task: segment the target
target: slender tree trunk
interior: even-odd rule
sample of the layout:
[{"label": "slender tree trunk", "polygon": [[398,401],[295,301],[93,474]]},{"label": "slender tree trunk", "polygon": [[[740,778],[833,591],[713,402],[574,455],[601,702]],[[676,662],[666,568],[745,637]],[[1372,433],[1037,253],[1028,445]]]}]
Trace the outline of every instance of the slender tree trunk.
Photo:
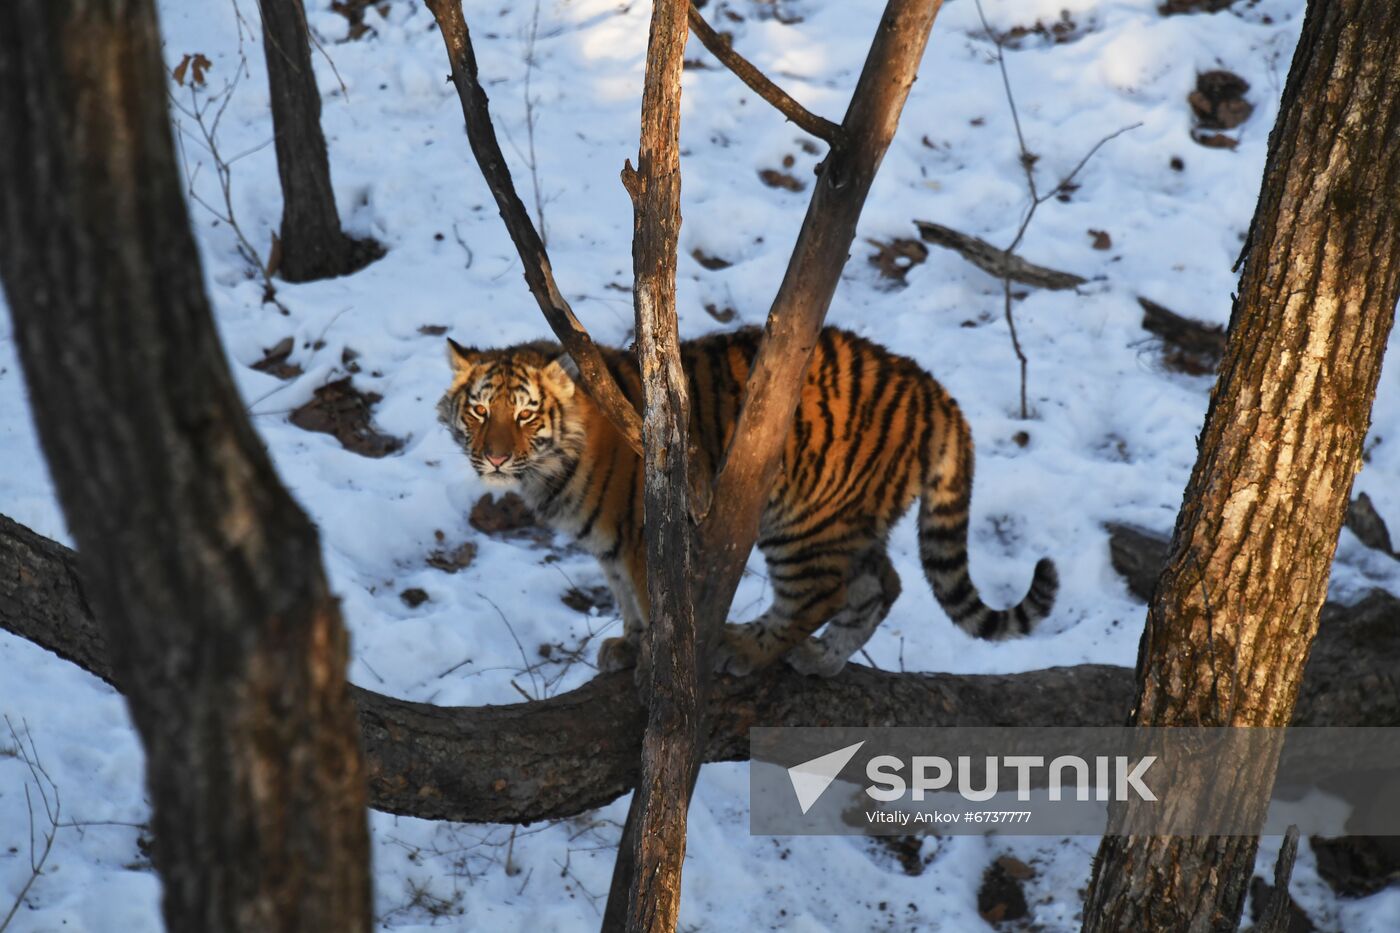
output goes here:
[{"label": "slender tree trunk", "polygon": [[38,431],[82,565],[84,583],[146,753],[157,868],[162,876],[165,922],[171,931],[367,931],[370,921],[366,788],[353,704],[344,678],[348,641],[322,573],[316,532],[280,484],[244,412],[213,329],[198,254],[190,234],[170,132],[159,33],[150,0],[6,0],[0,8],[0,264]]},{"label": "slender tree trunk", "polygon": [[644,389],[644,519],[650,622],[639,661],[638,680],[649,717],[642,744],[641,771],[631,817],[639,829],[632,837],[632,856],[639,868],[631,878],[626,921],[627,933],[671,933],[678,919],[691,779],[700,767],[700,711],[694,604],[692,600],[692,532],[689,488],[689,408],[687,380],[681,365],[675,290],[681,183],[679,140],[682,65],[688,31],[688,0],[655,0],[651,22],[643,96],[638,168],[625,167],[622,177],[634,204],[633,250],[638,361]]},{"label": "slender tree trunk", "polygon": [[[738,424],[714,483],[713,505],[697,530],[698,544],[691,558],[701,691],[708,691],[708,646],[717,638],[758,533],[759,518],[780,466],[780,454],[798,402],[802,380],[854,238],[857,222],[914,80],[941,0],[888,0],[837,138],[824,163],[781,286],[776,294],[748,383]],[[604,932],[621,930],[641,864],[635,860],[646,828],[636,799],[624,828],[603,923]],[[694,753],[686,793],[687,802],[699,772],[700,755]],[[707,726],[702,720],[696,742]]]},{"label": "slender tree trunk", "polygon": [[309,33],[301,0],[259,0],[263,29],[263,43],[268,75],[278,168],[284,202],[280,233],[280,258],[274,271],[290,283],[342,276],[355,271],[382,255],[382,247],[372,240],[357,240],[343,232],[335,201],[326,146],[321,124],[321,97],[313,69]]},{"label": "slender tree trunk", "polygon": [[[1326,591],[1330,568],[1366,430],[1400,286],[1400,4],[1379,0],[1312,0],[1274,131],[1222,370],[1214,392],[1168,560],[1150,607],[1138,661],[1139,695],[1131,720],[1138,725],[1281,726],[1290,721]],[[1236,930],[1257,847],[1255,838],[1105,837],[1100,849],[1085,910],[1085,930]],[[1271,786],[1272,770],[1255,778]]]}]

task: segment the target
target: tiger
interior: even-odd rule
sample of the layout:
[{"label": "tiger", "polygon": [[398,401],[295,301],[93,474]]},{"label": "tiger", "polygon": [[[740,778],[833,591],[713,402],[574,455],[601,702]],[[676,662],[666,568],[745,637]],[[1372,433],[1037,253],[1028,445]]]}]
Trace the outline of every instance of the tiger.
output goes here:
[{"label": "tiger", "polygon": [[[917,498],[919,557],[933,593],[953,623],[974,637],[996,640],[1025,635],[1052,610],[1058,587],[1058,573],[1050,558],[1037,561],[1026,597],[1009,610],[985,605],[969,575],[967,546],[974,459],[970,427],[950,394],[915,362],[848,331],[829,326],[820,331],[781,456],[780,473],[761,515],[757,546],[765,558],[773,597],[770,607],[751,623],[727,626],[714,651],[714,669],[741,677],[781,659],[803,675],[835,676],[887,616],[902,587],[887,552],[888,532]],[[602,672],[634,665],[649,610],[643,524],[643,474],[640,457],[576,381],[577,370],[559,345],[543,341],[484,351],[447,340],[453,380],[438,404],[438,415],[486,486],[518,492],[543,524],[570,537],[598,560],[623,618],[624,633],[601,643],[596,664]],[[689,385],[691,445],[708,475],[715,475],[738,420],[742,395],[762,335],[758,328],[742,328],[681,343],[680,354]],[[636,360],[628,351],[600,347],[605,365],[630,403],[641,409],[642,387]]]}]

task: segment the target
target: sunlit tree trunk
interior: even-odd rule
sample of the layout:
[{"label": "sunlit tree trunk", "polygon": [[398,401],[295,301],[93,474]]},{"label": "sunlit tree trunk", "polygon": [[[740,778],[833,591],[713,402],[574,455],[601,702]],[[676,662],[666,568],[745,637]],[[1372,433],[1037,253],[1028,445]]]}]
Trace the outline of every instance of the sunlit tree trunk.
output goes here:
[{"label": "sunlit tree trunk", "polygon": [[370,922],[366,785],[353,706],[345,679],[347,637],[321,568],[317,533],[280,484],[244,412],[213,328],[199,257],[189,229],[171,135],[160,39],[151,0],[4,0],[0,16],[0,267],[41,442],[78,552],[84,586],[146,752],[156,867],[162,877],[164,922],[171,931],[368,931]]},{"label": "sunlit tree trunk", "polygon": [[[1131,720],[1138,725],[1281,726],[1289,723],[1326,591],[1330,568],[1363,442],[1400,287],[1400,5],[1384,0],[1312,0],[1292,66],[1270,150],[1226,350],[1164,572],[1151,602],[1138,662],[1139,696]],[[1256,838],[1105,837],[1100,849],[1084,914],[1087,931],[1160,930],[1236,930],[1256,855]]]}]

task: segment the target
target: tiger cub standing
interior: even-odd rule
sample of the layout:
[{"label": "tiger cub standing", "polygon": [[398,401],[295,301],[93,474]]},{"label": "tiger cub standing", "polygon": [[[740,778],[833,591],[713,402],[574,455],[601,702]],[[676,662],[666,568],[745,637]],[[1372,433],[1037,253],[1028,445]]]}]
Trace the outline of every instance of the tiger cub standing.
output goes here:
[{"label": "tiger cub standing", "polygon": [[[739,675],[784,657],[798,671],[831,676],[867,641],[900,592],[899,580],[886,553],[888,530],[916,499],[920,502],[918,529],[922,567],[940,604],[955,623],[977,638],[998,639],[1027,634],[1051,609],[1059,582],[1051,560],[1038,561],[1027,597],[1010,610],[993,610],[982,602],[968,574],[967,544],[974,455],[969,428],[953,398],[920,366],[848,331],[827,327],[815,349],[783,455],[780,475],[761,517],[758,546],[766,558],[774,597],[771,607],[752,623],[726,626],[724,642],[717,646],[716,668]],[[535,343],[485,351],[465,348],[448,339],[454,380],[438,406],[439,415],[486,483],[517,490],[544,523],[571,536],[598,558],[624,617],[625,635],[602,644],[598,667],[612,671],[634,662],[639,631],[647,624],[648,600],[642,520],[643,474],[638,457],[586,393],[576,390],[569,360],[554,343]],[[680,352],[690,382],[691,433],[712,475],[732,433],[761,332],[748,328],[683,343]],[[625,395],[640,408],[642,389],[635,361],[629,353],[603,348],[604,359]]]}]

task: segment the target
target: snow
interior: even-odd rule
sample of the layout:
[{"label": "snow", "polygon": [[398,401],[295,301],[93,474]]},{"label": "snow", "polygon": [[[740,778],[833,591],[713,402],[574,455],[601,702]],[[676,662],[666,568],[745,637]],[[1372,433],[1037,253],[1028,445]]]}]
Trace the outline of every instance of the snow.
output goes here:
[{"label": "snow", "polygon": [[[895,529],[891,551],[905,591],[867,651],[879,667],[958,672],[1011,672],[1088,662],[1133,664],[1145,612],[1107,562],[1107,520],[1170,531],[1194,456],[1211,380],[1166,372],[1140,324],[1139,294],[1211,323],[1228,321],[1234,262],[1254,208],[1267,142],[1302,15],[1302,0],[1264,0],[1232,13],[1162,18],[1154,0],[986,0],[986,14],[997,30],[1068,16],[1081,26],[1072,43],[1027,36],[1006,60],[1041,191],[1049,190],[1104,136],[1137,123],[1089,160],[1069,201],[1042,204],[1020,250],[1026,258],[1092,279],[1076,292],[1031,291],[1014,309],[1029,368],[1030,421],[1017,418],[1019,385],[997,281],[938,247],[895,290],[866,262],[867,240],[917,236],[912,220],[932,220],[1003,245],[1013,238],[1028,200],[1000,76],[971,0],[944,5],[901,125],[872,192],[829,319],[921,361],[960,401],[980,446],[972,528],[972,572],[989,603],[1019,600],[1037,557],[1054,556],[1063,582],[1055,612],[1028,640],[978,642],[951,625],[920,578],[912,518]],[[393,0],[364,12],[372,33],[354,42],[327,0],[307,0],[336,192],[345,227],[386,244],[388,256],[351,278],[277,288],[287,315],[266,304],[228,226],[190,206],[211,300],[236,381],[284,482],[320,527],[326,565],[353,636],[352,680],[380,692],[447,705],[503,703],[570,690],[593,673],[558,649],[541,662],[539,645],[591,651],[618,619],[570,610],[556,597],[570,587],[603,583],[593,560],[563,546],[539,548],[474,532],[466,516],[483,489],[435,419],[434,404],[449,379],[441,339],[418,328],[441,324],[459,341],[491,347],[548,335],[467,145],[440,38],[422,4]],[[556,276],[579,316],[601,342],[630,341],[630,206],[617,174],[635,149],[649,5],[612,0],[543,0],[531,57],[532,4],[467,2],[466,11],[498,128],[524,201],[535,205],[524,82],[530,77],[538,188]],[[692,807],[681,919],[683,930],[979,930],[975,895],[985,865],[1009,852],[1037,869],[1027,888],[1032,921],[1044,930],[1074,930],[1096,839],[955,837],[924,842],[925,872],[910,877],[878,843],[862,839],[752,837],[748,832],[746,765],[706,766]],[[27,642],[0,632],[0,712],[30,734],[76,828],[66,828],[16,919],[17,931],[142,931],[159,929],[159,885],[136,844],[147,812],[140,748],[115,691]],[[786,264],[809,195],[764,186],[759,170],[786,171],[810,187],[817,160],[800,133],[692,42],[683,93],[683,216],[678,294],[683,335],[761,322]],[[373,815],[377,913],[382,929],[595,930],[627,800],[569,820],[531,827],[463,826]],[[166,64],[203,51],[215,89],[247,67],[218,133],[221,150],[232,157],[235,215],[264,252],[281,210],[255,4],[161,2]],[[880,3],[732,0],[706,8],[744,54],[815,112],[840,119],[878,18]],[[0,317],[0,511],[59,541],[68,539],[33,431],[7,313]],[[375,425],[406,442],[396,455],[372,461],[286,421],[318,386],[342,376],[344,351],[358,353],[355,386],[381,395]],[[1223,66],[1245,77],[1255,109],[1232,152],[1193,144],[1187,97],[1198,71]],[[1393,366],[1384,373],[1358,485],[1392,523],[1400,516],[1400,396]],[[1391,929],[1400,909],[1398,891],[1341,903],[1319,879],[1305,841],[1292,890],[1319,924],[1346,931]],[[0,909],[6,909],[29,876],[24,763],[0,753]],[[1348,601],[1377,586],[1400,594],[1400,565],[1343,532],[1331,595]],[[288,384],[248,367],[287,335],[303,375]],[[477,560],[453,576],[427,565],[440,531],[446,546],[475,541]],[[733,616],[752,619],[768,599],[760,565],[741,585]],[[203,199],[219,199],[208,165],[196,179]],[[711,272],[690,257],[695,249],[733,264]],[[723,326],[702,309],[707,303],[738,312]],[[398,595],[415,586],[430,598],[412,609]],[[1278,842],[1266,839],[1258,863],[1266,874]],[[1111,249],[1092,250],[1091,228],[1111,235]],[[208,157],[186,136],[189,165]]]}]

